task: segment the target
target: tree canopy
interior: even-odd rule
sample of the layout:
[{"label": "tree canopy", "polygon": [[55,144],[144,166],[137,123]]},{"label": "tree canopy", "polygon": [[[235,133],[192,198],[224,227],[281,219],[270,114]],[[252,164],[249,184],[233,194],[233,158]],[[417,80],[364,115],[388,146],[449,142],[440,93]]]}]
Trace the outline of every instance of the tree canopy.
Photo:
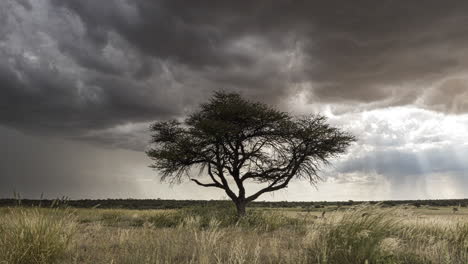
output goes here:
[{"label": "tree canopy", "polygon": [[[153,161],[151,167],[161,172],[162,179],[179,182],[187,177],[200,186],[222,189],[236,205],[239,215],[244,215],[246,205],[263,194],[286,188],[292,179],[306,179],[314,185],[320,178],[318,174],[322,165],[327,164],[331,158],[343,153],[355,139],[353,135],[329,125],[323,115],[314,115],[302,117],[295,117],[285,112],[279,111],[265,104],[246,100],[236,93],[216,92],[207,103],[201,104],[200,109],[189,116],[182,122],[176,120],[155,122],[151,127],[152,139],[147,154]],[[260,190],[248,195],[245,186],[248,181],[264,185]],[[187,173],[193,169],[199,169],[199,175],[207,175],[208,179],[204,181]]]}]

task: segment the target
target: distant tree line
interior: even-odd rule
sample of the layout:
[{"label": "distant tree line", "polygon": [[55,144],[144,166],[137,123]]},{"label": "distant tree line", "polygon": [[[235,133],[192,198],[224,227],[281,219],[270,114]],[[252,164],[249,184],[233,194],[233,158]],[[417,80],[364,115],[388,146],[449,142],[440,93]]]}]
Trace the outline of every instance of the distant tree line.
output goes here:
[{"label": "distant tree line", "polygon": [[[26,199],[0,199],[0,207],[25,206],[40,206],[44,207],[59,206],[65,206],[77,208],[89,208],[138,209],[142,210],[147,209],[177,209],[198,206],[231,206],[232,202],[225,200],[174,200],[152,199],[102,199],[94,200],[90,199],[74,200],[56,200],[44,199],[40,200]],[[366,203],[375,204],[379,203],[383,206],[388,207],[402,205],[410,205],[418,207],[425,206],[455,206],[468,207],[468,199],[437,199],[435,200],[399,200],[377,201],[325,201],[303,202],[279,201],[275,202],[267,201],[258,201],[252,202],[251,207],[262,208],[275,208],[279,207],[286,208],[301,208],[305,209],[318,208],[322,208],[330,206],[348,206]]]}]

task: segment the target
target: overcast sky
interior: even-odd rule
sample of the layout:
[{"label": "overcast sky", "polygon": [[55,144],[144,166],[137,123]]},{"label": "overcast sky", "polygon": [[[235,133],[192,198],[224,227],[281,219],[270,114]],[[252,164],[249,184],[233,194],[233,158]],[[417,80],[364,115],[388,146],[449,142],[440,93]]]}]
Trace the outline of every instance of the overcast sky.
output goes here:
[{"label": "overcast sky", "polygon": [[1,0],[0,8],[0,197],[9,197],[15,190],[25,197],[38,198],[42,192],[51,199],[63,195],[73,198],[128,198],[225,199],[225,194],[218,190],[206,189],[189,182],[174,186],[159,182],[158,173],[148,168],[150,161],[143,153],[149,138],[148,126],[154,121],[185,117],[216,90],[235,91],[252,100],[258,100],[294,114],[323,113],[333,125],[354,133],[360,141],[322,171],[323,181],[315,187],[296,181],[286,190],[265,196],[259,200],[359,200],[457,198],[468,197],[468,1],[421,1],[266,1],[90,0]]}]

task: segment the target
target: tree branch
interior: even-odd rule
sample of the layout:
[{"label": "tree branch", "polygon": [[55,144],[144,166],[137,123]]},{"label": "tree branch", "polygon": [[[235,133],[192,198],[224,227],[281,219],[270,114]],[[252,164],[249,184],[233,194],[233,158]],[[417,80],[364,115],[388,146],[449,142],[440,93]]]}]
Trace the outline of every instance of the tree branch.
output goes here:
[{"label": "tree branch", "polygon": [[190,180],[201,186],[206,187],[215,187],[223,189],[225,188],[220,184],[216,183],[210,183],[208,184],[202,183],[196,179],[192,179]]},{"label": "tree branch", "polygon": [[218,182],[214,176],[214,175],[212,171],[211,164],[212,163],[208,162],[208,173],[213,182],[217,184],[222,186],[222,184]]},{"label": "tree branch", "polygon": [[223,167],[225,165],[223,165],[221,157],[219,152],[220,152],[219,146],[217,143],[215,152],[216,162],[216,168],[218,171],[218,173],[217,174],[221,181],[225,191],[228,196],[234,201],[238,198],[230,188],[228,183],[225,177],[224,178]]}]

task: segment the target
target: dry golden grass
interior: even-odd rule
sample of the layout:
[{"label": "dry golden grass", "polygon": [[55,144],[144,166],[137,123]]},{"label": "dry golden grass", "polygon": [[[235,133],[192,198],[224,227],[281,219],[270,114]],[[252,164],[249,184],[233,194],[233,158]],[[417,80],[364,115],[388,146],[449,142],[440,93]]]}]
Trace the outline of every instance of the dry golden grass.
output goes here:
[{"label": "dry golden grass", "polygon": [[281,210],[251,211],[249,216],[237,222],[231,209],[211,208],[197,208],[185,210],[123,210],[81,209],[73,211],[66,209],[34,209],[16,208],[0,210],[0,263],[147,263],[326,263],[331,264],[386,263],[390,264],[403,263],[433,263],[468,264],[468,216],[463,211],[455,214],[442,208],[438,214],[426,214],[424,209],[384,209],[377,206],[360,206],[342,211],[326,212],[325,218],[317,217],[321,212],[288,212],[284,215]]},{"label": "dry golden grass", "polygon": [[76,217],[70,210],[62,209],[26,208],[17,209],[2,210],[0,217],[0,263],[17,264],[54,263],[66,256],[68,247],[71,241],[72,236],[75,232],[76,228]]}]

